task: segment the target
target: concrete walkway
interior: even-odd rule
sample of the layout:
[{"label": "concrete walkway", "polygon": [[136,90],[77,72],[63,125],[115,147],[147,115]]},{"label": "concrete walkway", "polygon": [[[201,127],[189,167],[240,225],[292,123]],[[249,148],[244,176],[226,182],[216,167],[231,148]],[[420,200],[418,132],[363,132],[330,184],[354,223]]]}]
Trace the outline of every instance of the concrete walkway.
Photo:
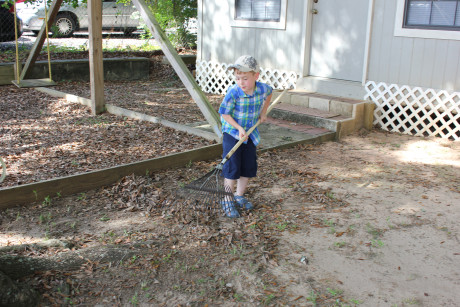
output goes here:
[{"label": "concrete walkway", "polygon": [[335,139],[335,132],[326,129],[289,121],[271,118],[269,117],[267,122],[260,125],[259,129],[261,136],[261,142],[258,147],[261,151],[272,149],[288,147],[298,145],[296,144],[319,143],[327,141],[331,141]]}]

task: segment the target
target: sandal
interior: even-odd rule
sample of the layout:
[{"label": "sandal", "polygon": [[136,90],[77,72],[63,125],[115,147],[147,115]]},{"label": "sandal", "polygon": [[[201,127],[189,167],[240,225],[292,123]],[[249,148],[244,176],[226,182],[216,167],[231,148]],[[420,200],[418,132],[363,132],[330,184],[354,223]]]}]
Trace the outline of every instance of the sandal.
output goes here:
[{"label": "sandal", "polygon": [[239,196],[235,195],[235,200],[238,206],[243,209],[248,210],[252,210],[254,207],[252,203],[247,200],[244,196]]},{"label": "sandal", "polygon": [[220,203],[224,212],[227,217],[232,218],[236,218],[240,217],[240,215],[235,206],[235,202],[231,201],[221,201]]}]

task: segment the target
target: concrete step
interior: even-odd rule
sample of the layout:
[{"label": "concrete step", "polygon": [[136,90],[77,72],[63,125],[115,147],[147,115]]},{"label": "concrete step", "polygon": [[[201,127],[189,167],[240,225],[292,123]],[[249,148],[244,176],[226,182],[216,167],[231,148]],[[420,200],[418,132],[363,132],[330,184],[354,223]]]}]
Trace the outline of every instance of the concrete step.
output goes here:
[{"label": "concrete step", "polygon": [[[347,98],[293,90],[290,91],[282,98],[281,103],[274,108],[269,115],[270,117],[303,124],[310,125],[315,127],[327,129],[336,133],[336,140],[344,136],[350,134],[363,128],[370,130],[372,128],[374,104],[370,101],[358,100]],[[273,100],[279,95],[281,91],[275,91]]]}]

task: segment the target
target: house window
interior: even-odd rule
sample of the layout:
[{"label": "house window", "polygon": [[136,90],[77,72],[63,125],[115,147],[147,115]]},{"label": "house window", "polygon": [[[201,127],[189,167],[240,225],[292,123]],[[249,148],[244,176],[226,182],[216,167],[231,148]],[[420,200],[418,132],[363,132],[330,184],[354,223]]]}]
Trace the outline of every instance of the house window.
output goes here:
[{"label": "house window", "polygon": [[281,13],[281,0],[235,0],[235,20],[261,21],[274,21],[279,22]]},{"label": "house window", "polygon": [[438,0],[434,1],[418,0],[406,0],[406,4],[404,18],[404,27],[407,28],[430,29],[443,30],[449,30],[460,31],[460,0]]},{"label": "house window", "polygon": [[396,0],[396,12],[394,28],[394,35],[401,37],[409,37],[420,38],[454,40],[460,41],[460,0],[454,0],[422,1],[420,0]]},{"label": "house window", "polygon": [[237,27],[260,28],[269,29],[286,30],[287,0],[229,0],[230,10],[230,22],[232,27]]}]

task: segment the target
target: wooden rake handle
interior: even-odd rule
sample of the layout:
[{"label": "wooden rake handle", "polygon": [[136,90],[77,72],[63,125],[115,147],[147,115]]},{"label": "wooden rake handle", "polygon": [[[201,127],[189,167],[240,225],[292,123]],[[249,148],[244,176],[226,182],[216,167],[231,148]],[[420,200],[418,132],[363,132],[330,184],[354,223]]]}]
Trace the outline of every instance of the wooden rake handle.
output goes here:
[{"label": "wooden rake handle", "polygon": [[[221,165],[225,164],[227,160],[231,157],[244,141],[243,139],[240,139],[228,153],[225,157],[220,164]],[[266,114],[268,115],[275,105],[279,103],[282,97],[288,90],[289,89],[285,89],[271,104],[268,108]],[[253,131],[260,123],[260,118],[253,127],[251,127],[247,132],[248,137]]]}]

